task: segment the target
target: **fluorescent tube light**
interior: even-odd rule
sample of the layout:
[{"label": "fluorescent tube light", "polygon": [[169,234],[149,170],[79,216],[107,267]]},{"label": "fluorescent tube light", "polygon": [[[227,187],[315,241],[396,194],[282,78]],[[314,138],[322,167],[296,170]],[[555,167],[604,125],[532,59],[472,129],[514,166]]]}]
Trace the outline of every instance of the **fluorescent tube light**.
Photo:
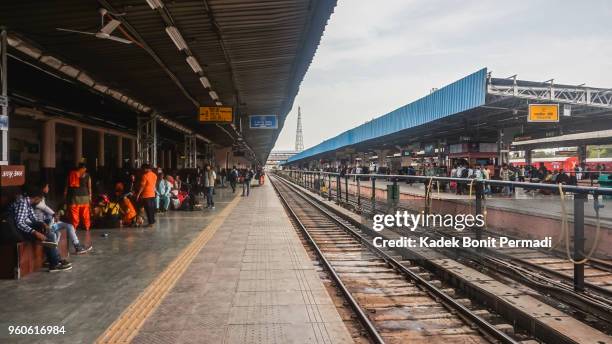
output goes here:
[{"label": "fluorescent tube light", "polygon": [[196,58],[192,56],[188,56],[186,59],[187,64],[188,63],[195,73],[199,73],[203,71],[200,65],[196,59]]},{"label": "fluorescent tube light", "polygon": [[207,77],[200,77],[200,81],[202,84],[204,88],[211,88],[211,85]]},{"label": "fluorescent tube light", "polygon": [[187,45],[185,41],[180,33],[177,28],[173,26],[168,26],[170,27],[166,27],[166,31],[169,36],[179,50],[185,50],[187,49]]},{"label": "fluorescent tube light", "polygon": [[220,99],[219,98],[216,92],[211,90],[209,93],[210,97],[214,100],[216,101]]},{"label": "fluorescent tube light", "polygon": [[151,8],[152,9],[154,10],[158,8],[162,8],[164,5],[162,1],[160,0],[146,0],[146,1]]},{"label": "fluorescent tube light", "polygon": [[218,106],[222,106],[223,105],[221,101],[217,101],[214,103]]}]

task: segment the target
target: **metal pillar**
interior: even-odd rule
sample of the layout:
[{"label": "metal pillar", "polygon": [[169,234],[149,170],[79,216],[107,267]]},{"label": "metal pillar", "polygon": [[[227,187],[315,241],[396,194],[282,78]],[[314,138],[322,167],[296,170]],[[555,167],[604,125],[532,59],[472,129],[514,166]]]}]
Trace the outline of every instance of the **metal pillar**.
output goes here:
[{"label": "metal pillar", "polygon": [[159,167],[161,167],[163,169],[167,168],[166,157],[165,151],[164,150],[160,150],[159,154],[160,160],[159,158],[160,162]]},{"label": "metal pillar", "polygon": [[56,139],[55,130],[55,121],[51,120],[47,121],[43,124],[42,139],[42,147],[41,151],[42,157],[42,167],[46,169],[49,168],[56,168],[56,158],[55,143]]},{"label": "metal pillar", "polygon": [[99,131],[101,132],[98,132],[98,160],[97,167],[104,167],[105,165],[105,134],[103,131]]},{"label": "metal pillar", "polygon": [[574,197],[574,260],[579,263],[574,264],[574,288],[576,292],[584,292],[584,263],[580,261],[584,260],[584,245],[585,241],[584,232],[584,207],[587,197],[585,194],[575,194]]},{"label": "metal pillar", "polygon": [[136,166],[139,167],[144,163],[148,163],[154,166],[157,166],[157,115],[153,114],[150,118],[142,117],[138,117],[137,130],[137,153],[138,157]]},{"label": "metal pillar", "polygon": [[6,123],[6,128],[0,129],[1,139],[1,148],[0,165],[8,165],[9,161],[9,148],[8,146],[9,142],[8,138],[9,134],[8,127],[8,111],[7,68],[7,32],[5,28],[1,28],[0,37],[0,93],[1,115],[0,120],[2,123]]},{"label": "metal pillar", "polygon": [[532,151],[531,149],[527,149],[526,151],[525,149],[525,159],[526,165],[532,166]]},{"label": "metal pillar", "polygon": [[197,140],[195,135],[184,135],[184,146],[185,164],[185,168],[197,168]]},{"label": "metal pillar", "polygon": [[117,136],[117,159],[116,164],[117,162],[117,168],[120,168],[120,170],[123,166],[123,137],[119,136]]},{"label": "metal pillar", "polygon": [[75,166],[82,162],[83,152],[83,128],[75,125],[74,130],[75,130],[74,134],[74,158]]},{"label": "metal pillar", "polygon": [[132,139],[130,139],[130,160],[131,168],[136,168],[137,166],[137,157],[136,150],[137,144],[136,140]]}]

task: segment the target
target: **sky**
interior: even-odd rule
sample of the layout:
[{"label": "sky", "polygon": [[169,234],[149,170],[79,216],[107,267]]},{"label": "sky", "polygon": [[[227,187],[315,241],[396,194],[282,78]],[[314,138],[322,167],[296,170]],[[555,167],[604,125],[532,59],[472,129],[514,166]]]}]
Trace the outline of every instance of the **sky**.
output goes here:
[{"label": "sky", "polygon": [[520,79],[538,81],[554,80],[559,83],[612,88],[612,0],[386,0],[340,0],[329,21],[318,49],[276,143],[274,150],[294,150],[298,106],[301,107],[305,149],[313,146],[340,133],[427,95],[432,88],[439,88],[487,66],[494,77],[506,77],[517,74]]}]

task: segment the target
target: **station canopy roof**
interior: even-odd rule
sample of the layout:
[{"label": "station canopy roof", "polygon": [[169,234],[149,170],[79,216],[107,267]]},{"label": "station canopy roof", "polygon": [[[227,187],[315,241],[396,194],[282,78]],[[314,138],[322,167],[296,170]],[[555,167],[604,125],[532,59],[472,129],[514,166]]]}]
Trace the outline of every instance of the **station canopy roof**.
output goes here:
[{"label": "station canopy roof", "polygon": [[[220,145],[227,146],[239,141],[246,144],[262,164],[271,150],[291,108],[301,82],[312,60],[327,22],[336,4],[336,0],[180,0],[67,0],[59,1],[5,0],[0,3],[0,24],[9,30],[10,56],[9,91],[16,102],[30,101],[76,112],[72,107],[89,110],[113,123],[134,128],[136,115],[157,113]],[[97,88],[96,97],[105,99],[92,104],[89,97],[65,97],[60,90],[53,90],[54,96],[49,96],[49,88],[58,86],[33,77],[38,73],[51,73],[66,82],[64,87]],[[200,124],[197,118],[199,106],[220,105],[234,107],[234,125]],[[60,28],[96,33],[100,30],[102,17],[105,25],[116,19],[120,24],[112,29],[111,35],[134,42],[130,44],[89,35],[56,30]],[[279,115],[278,129],[248,130],[248,115]],[[125,103],[121,110],[101,104],[107,102]],[[11,79],[28,79],[14,84]],[[100,8],[109,11],[101,17]]]},{"label": "station canopy roof", "polygon": [[[305,150],[288,159],[288,164],[304,162],[315,159],[329,159],[345,153],[350,154],[357,152],[375,152],[381,150],[398,151],[406,148],[421,149],[426,145],[442,146],[450,144],[469,142],[496,142],[501,137],[509,144],[519,140],[586,132],[612,128],[612,89],[556,84],[551,80],[546,82],[523,81],[514,76],[507,78],[495,78],[484,68],[433,92],[428,95]],[[559,123],[536,123],[527,121],[529,104],[559,104]]]}]

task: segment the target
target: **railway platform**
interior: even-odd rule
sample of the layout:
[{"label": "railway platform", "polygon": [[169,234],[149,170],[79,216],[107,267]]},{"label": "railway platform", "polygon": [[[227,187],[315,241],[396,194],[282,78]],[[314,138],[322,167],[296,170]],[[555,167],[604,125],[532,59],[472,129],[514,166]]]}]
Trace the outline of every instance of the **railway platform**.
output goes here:
[{"label": "railway platform", "polygon": [[90,254],[73,258],[74,270],[61,274],[35,273],[21,280],[0,280],[1,328],[0,341],[7,340],[7,326],[44,324],[65,326],[66,334],[52,338],[45,336],[10,336],[10,342],[24,343],[36,340],[58,343],[115,343],[122,342],[145,343],[251,343],[348,343],[352,340],[305,249],[270,185],[252,188],[251,197],[241,197],[238,191],[233,195],[229,189],[217,189],[216,209],[191,212],[172,212],[160,217],[154,229],[95,229],[81,238],[93,241],[94,251]]}]

